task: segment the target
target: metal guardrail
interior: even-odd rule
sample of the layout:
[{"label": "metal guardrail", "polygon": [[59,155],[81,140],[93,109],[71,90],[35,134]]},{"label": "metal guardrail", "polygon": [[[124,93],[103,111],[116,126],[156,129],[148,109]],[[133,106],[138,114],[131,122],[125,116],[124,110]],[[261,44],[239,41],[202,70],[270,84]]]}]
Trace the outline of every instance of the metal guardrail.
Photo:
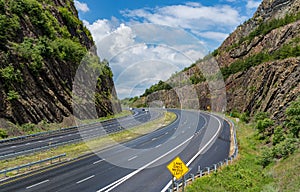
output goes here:
[{"label": "metal guardrail", "polygon": [[49,162],[50,160],[51,164],[53,160],[58,159],[59,159],[59,162],[61,158],[66,156],[65,152],[64,154],[63,154],[49,158],[34,162],[22,165],[7,169],[3,170],[0,171],[0,174],[4,174],[4,177],[7,177],[7,173],[14,171],[17,171],[19,174],[20,169],[27,168],[27,167],[30,168],[35,165],[40,164],[47,162]]},{"label": "metal guardrail", "polygon": [[[230,120],[227,119],[231,125],[229,126],[232,126],[233,130],[234,151],[232,155],[224,160],[216,164],[211,165],[213,166],[203,168],[202,170],[200,166],[198,166],[197,175],[191,174],[187,177],[189,178],[183,177],[184,181],[184,186],[187,186],[187,183],[190,182],[194,182],[195,179],[209,174],[215,171],[217,171],[218,168],[224,166],[224,165],[227,166],[230,164],[232,164],[233,160],[237,158],[238,154],[238,146],[236,134],[236,131],[234,127],[234,123]],[[173,183],[175,184],[175,188],[172,189],[172,187],[167,190],[169,192],[175,191],[179,191],[180,187],[182,187],[183,184],[182,181],[181,181]]]}]

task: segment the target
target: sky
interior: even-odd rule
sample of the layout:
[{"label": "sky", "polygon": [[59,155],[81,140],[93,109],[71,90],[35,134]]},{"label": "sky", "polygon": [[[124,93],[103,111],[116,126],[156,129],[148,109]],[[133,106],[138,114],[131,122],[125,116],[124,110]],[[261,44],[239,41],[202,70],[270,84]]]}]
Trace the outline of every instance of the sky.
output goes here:
[{"label": "sky", "polygon": [[79,13],[79,17],[91,32],[97,47],[99,58],[108,60],[114,75],[114,80],[118,96],[121,99],[128,97],[138,96],[144,93],[144,90],[160,80],[166,80],[173,74],[192,64],[196,61],[219,47],[229,34],[234,31],[236,27],[252,17],[262,0],[206,0],[198,1],[162,0],[75,0],[75,5]]}]

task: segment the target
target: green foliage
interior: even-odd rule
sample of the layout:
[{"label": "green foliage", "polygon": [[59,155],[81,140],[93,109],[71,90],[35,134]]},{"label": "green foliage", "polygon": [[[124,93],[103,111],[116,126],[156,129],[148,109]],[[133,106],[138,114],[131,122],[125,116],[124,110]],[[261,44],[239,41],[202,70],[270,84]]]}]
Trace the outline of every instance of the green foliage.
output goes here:
[{"label": "green foliage", "polygon": [[264,167],[268,166],[271,163],[276,159],[286,158],[295,152],[299,147],[299,140],[291,138],[287,138],[275,146],[269,148],[265,147],[262,152],[262,154],[260,158],[259,163]]},{"label": "green foliage", "polygon": [[245,59],[236,61],[231,64],[230,66],[220,68],[223,75],[224,79],[226,79],[231,75],[240,72],[248,70],[251,67],[259,65],[265,62],[284,59],[292,57],[296,57],[300,56],[300,45],[295,42],[291,42],[293,43],[283,45],[281,48],[271,53],[260,52],[260,53],[250,56]]},{"label": "green foliage", "polygon": [[27,64],[28,62],[28,67],[34,72],[36,73],[37,72],[42,68],[43,64],[43,58],[41,54],[45,47],[41,44],[35,39],[31,38],[25,38],[23,42],[19,44],[15,44],[15,49],[17,53],[21,58],[22,60],[26,61]]},{"label": "green foliage", "polygon": [[19,31],[21,27],[20,26],[19,18],[15,15],[9,16],[11,17],[4,15],[0,14],[0,50],[5,50],[7,42],[10,40],[12,40],[18,33],[18,29]]},{"label": "green foliage", "polygon": [[10,90],[7,94],[7,100],[10,101],[17,99],[19,99],[20,95],[19,97],[19,93],[13,90]]},{"label": "green foliage", "polygon": [[52,42],[51,43],[51,47],[54,51],[53,56],[58,58],[62,60],[75,62],[76,63],[80,63],[84,56],[87,52],[86,48],[81,45],[81,44],[70,39],[65,39],[61,38],[63,39],[56,39]]},{"label": "green foliage", "polygon": [[22,131],[28,133],[34,132],[36,129],[36,125],[32,123],[25,123],[27,124],[23,124],[21,127]]},{"label": "green foliage", "polygon": [[258,120],[255,126],[255,127],[258,131],[260,133],[265,133],[267,129],[274,125],[274,121],[268,118],[266,118],[262,120]]},{"label": "green foliage", "polygon": [[0,76],[5,79],[6,82],[8,83],[12,83],[13,81],[22,82],[21,75],[21,74],[20,70],[16,69],[11,65],[8,66],[4,68],[0,69]]},{"label": "green foliage", "polygon": [[249,113],[245,112],[240,115],[240,119],[242,122],[249,123],[250,119]]},{"label": "green foliage", "polygon": [[144,94],[141,96],[146,96],[151,94],[152,93],[162,90],[169,90],[173,88],[169,85],[170,84],[164,82],[160,80],[157,84],[153,85],[148,89],[146,89]]},{"label": "green foliage", "polygon": [[81,21],[71,13],[68,9],[69,8],[61,7],[59,9],[60,15],[61,13],[63,20],[64,18],[64,21],[68,27],[69,28],[77,28],[80,24],[81,26]]},{"label": "green foliage", "polygon": [[289,131],[292,135],[294,137],[299,138],[300,126],[300,96],[296,101],[292,102],[290,106],[286,109],[286,114],[287,118],[285,124],[285,125]]},{"label": "green foliage", "polygon": [[8,137],[8,134],[6,130],[1,128],[0,129],[0,138],[2,138],[3,139]]},{"label": "green foliage", "polygon": [[270,21],[265,23],[261,23],[255,30],[251,32],[248,36],[241,39],[240,42],[241,43],[245,41],[251,42],[254,38],[258,36],[263,35],[263,36],[267,34],[274,29],[287,25],[287,24],[295,22],[300,19],[300,12],[296,13],[298,14],[288,14],[283,18],[278,19],[274,19]]},{"label": "green foliage", "polygon": [[15,1],[10,1],[10,3],[11,11],[16,14],[20,17],[24,17],[24,15],[28,15],[30,18],[30,22],[38,29],[40,29],[43,34],[48,36],[49,37],[53,38],[55,37],[55,33],[54,24],[51,19],[55,17],[51,17],[51,13],[43,8],[42,4],[40,3],[36,0],[13,0]]},{"label": "green foliage", "polygon": [[274,130],[274,132],[272,140],[273,145],[275,145],[285,140],[285,135],[283,127],[279,126],[277,126]]},{"label": "green foliage", "polygon": [[266,112],[260,112],[256,113],[254,117],[254,121],[257,122],[260,120],[263,120],[269,117],[270,115]]},{"label": "green foliage", "polygon": [[203,82],[207,81],[206,80],[206,78],[201,74],[195,74],[191,76],[190,79],[191,83],[193,84],[197,84]]},{"label": "green foliage", "polygon": [[217,49],[216,49],[210,54],[215,57],[219,54],[219,50]]}]

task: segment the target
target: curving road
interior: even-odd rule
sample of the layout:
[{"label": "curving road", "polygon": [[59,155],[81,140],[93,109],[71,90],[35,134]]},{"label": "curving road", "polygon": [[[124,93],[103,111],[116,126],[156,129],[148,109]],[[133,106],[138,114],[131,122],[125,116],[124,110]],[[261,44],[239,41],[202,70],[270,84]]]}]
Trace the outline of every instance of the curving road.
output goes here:
[{"label": "curving road", "polygon": [[162,111],[152,110],[151,114],[141,110],[142,109],[135,109],[133,115],[117,119],[114,119],[98,123],[83,125],[78,128],[71,129],[51,134],[43,135],[35,137],[29,137],[25,139],[21,139],[11,142],[6,142],[0,143],[0,159],[4,159],[17,156],[21,154],[25,154],[29,153],[33,151],[37,151],[41,150],[45,148],[51,148],[61,144],[81,141],[83,138],[88,139],[101,136],[107,134],[117,132],[125,129],[129,129],[135,126],[140,125],[147,122],[158,118],[162,116]]},{"label": "curving road", "polygon": [[177,114],[178,117],[176,121],[170,125],[139,138],[96,153],[92,155],[45,170],[17,178],[4,183],[0,184],[0,191],[60,191],[64,192],[73,191],[99,191],[122,191],[126,192],[131,191],[155,192],[160,191],[166,191],[170,185],[172,177],[166,166],[174,157],[179,156],[190,168],[190,173],[196,173],[199,165],[202,167],[210,166],[223,160],[229,156],[230,140],[230,131],[229,124],[219,117],[209,114],[194,111],[176,110],[170,110]]}]

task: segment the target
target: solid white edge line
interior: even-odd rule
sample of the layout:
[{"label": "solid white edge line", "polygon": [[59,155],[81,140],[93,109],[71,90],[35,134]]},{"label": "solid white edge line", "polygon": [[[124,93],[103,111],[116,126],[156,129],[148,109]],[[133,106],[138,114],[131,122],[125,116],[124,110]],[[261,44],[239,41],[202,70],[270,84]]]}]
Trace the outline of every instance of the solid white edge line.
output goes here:
[{"label": "solid white edge line", "polygon": [[[201,150],[199,150],[197,154],[185,165],[189,166],[203,151],[203,149],[204,151],[209,144],[210,146],[210,144],[219,133],[219,132],[221,129],[221,124],[220,120],[216,117],[214,115],[210,114],[210,116],[216,118],[219,123],[218,131],[215,134],[209,141],[210,142],[207,142],[205,146],[203,146]],[[167,191],[167,190],[170,186],[172,184],[172,180],[170,180],[168,184],[160,191],[163,192]]]},{"label": "solid white edge line", "polygon": [[43,181],[30,186],[26,187],[26,189],[29,189],[36,186],[40,185],[44,183],[49,182],[49,180],[45,180]]},{"label": "solid white edge line", "polygon": [[78,184],[79,184],[90,179],[94,177],[96,175],[91,175],[93,176],[90,176],[86,178],[76,182]]},{"label": "solid white edge line", "polygon": [[112,190],[121,184],[135,175],[149,166],[159,160],[168,155],[179,148],[180,147],[191,140],[193,137],[192,135],[191,137],[187,139],[187,140],[171,150],[163,155],[157,158],[145,165],[133,172],[112,183],[107,186],[103,188],[98,190],[97,192],[101,192],[103,191],[108,192]]}]

